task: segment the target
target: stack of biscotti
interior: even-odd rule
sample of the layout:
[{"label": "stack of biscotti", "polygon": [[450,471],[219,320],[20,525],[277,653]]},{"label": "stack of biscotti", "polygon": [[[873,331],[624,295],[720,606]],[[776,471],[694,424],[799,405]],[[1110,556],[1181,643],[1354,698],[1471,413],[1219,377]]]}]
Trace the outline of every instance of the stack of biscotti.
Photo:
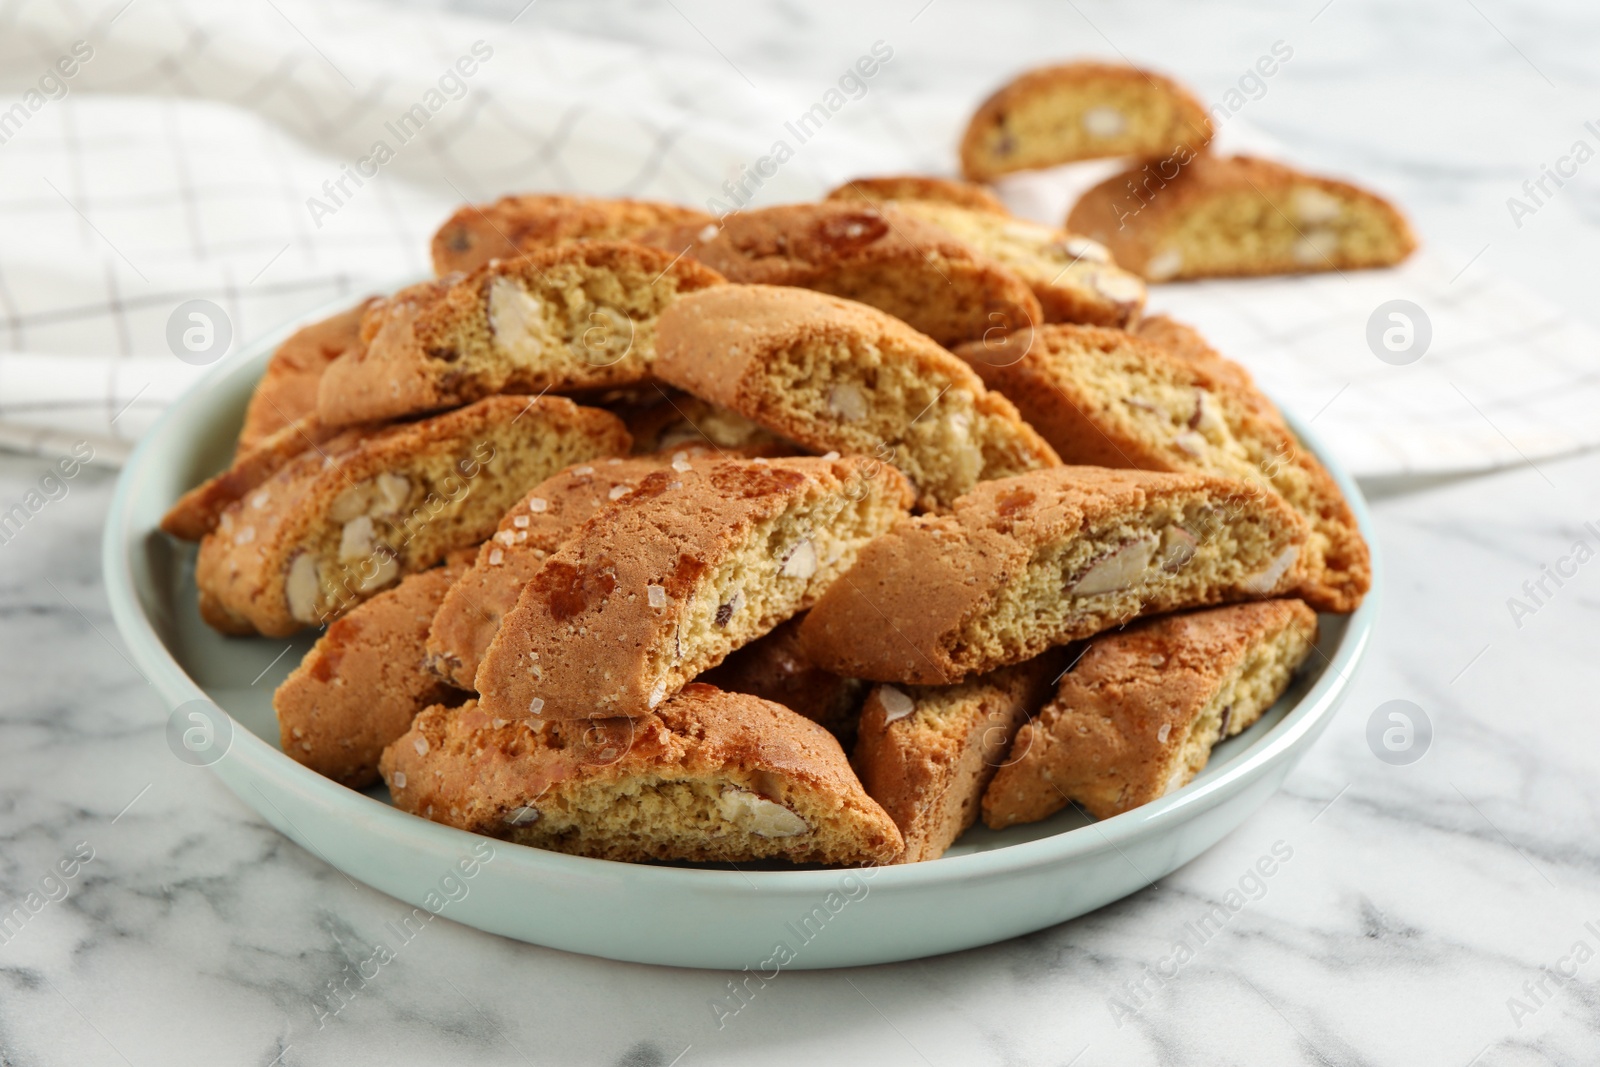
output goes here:
[{"label": "stack of biscotti", "polygon": [[986,335],[1053,321],[1126,324],[1136,320],[1146,297],[1141,279],[1117,267],[1103,248],[1067,233],[947,200],[882,198],[874,200],[831,199],[821,203],[787,205],[729,215],[715,224],[666,226],[641,237],[678,256],[696,260],[735,283],[801,287],[853,300],[889,313],[945,346],[980,339]]},{"label": "stack of biscotti", "polygon": [[[1213,746],[1258,722],[1315,648],[1316,611],[1354,611],[1371,583],[1365,544],[1339,488],[1246,374],[1186,325],[1143,313],[1145,288],[1104,243],[1016,218],[981,184],[910,175],[847,182],[825,200],[715,218],[677,205],[559,195],[514,197],[457,212],[433,239],[438,278],[369,300],[291,337],[267,366],[230,467],[184,495],[162,525],[199,546],[195,571],[202,617],[224,633],[274,635],[326,628],[273,697],[286,754],[352,789],[383,782],[396,805],[425,818],[527,845],[616,861],[878,864],[937,860],[980,819],[996,830],[1074,806],[1105,819],[1182,787],[1202,770]],[[1026,141],[999,154],[1034,160]]]}]

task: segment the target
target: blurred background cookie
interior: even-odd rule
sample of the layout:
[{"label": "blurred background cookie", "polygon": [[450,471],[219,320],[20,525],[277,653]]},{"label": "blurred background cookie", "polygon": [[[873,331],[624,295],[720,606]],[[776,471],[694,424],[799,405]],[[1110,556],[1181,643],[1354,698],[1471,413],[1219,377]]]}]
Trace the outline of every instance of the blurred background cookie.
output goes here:
[{"label": "blurred background cookie", "polygon": [[1212,127],[1202,103],[1171,78],[1127,65],[1092,61],[1079,61],[1028,71],[998,90],[981,105],[970,120],[960,146],[962,171],[969,180],[984,181],[1018,170],[1048,167],[1084,159],[1119,157],[1157,158],[1199,153],[1211,139]]},{"label": "blurred background cookie", "polygon": [[1383,198],[1349,183],[1312,175],[1257,157],[1201,155],[1167,178],[1142,167],[1115,176],[1090,189],[1072,208],[1065,225],[1105,243],[1120,264],[1154,282],[1213,277],[1286,274],[1392,266],[1408,258],[1417,244],[1403,215]]},{"label": "blurred background cookie", "polygon": [[495,258],[512,258],[552,246],[580,240],[626,240],[654,227],[673,224],[704,224],[712,221],[712,217],[696,209],[661,202],[555,194],[529,194],[503,197],[489,204],[463,206],[441,225],[430,243],[435,274],[467,273]]}]

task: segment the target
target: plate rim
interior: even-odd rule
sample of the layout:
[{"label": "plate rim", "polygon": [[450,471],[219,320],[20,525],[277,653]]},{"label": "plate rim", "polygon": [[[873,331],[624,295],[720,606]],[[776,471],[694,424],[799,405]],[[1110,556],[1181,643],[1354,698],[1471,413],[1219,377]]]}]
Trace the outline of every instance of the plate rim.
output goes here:
[{"label": "plate rim", "polygon": [[[916,888],[1058,866],[1180,827],[1192,814],[1220,803],[1311,743],[1337,708],[1368,651],[1382,595],[1382,562],[1369,506],[1356,481],[1304,421],[1279,408],[1300,443],[1321,462],[1344,493],[1369,548],[1372,580],[1362,604],[1348,617],[1344,635],[1316,681],[1270,730],[1220,771],[1128,812],[1044,837],[927,862],[871,867],[874,889]],[[344,297],[314,309],[236,349],[174,399],[139,440],[117,479],[102,538],[103,578],[113,619],[137,666],[166,702],[168,712],[193,699],[216,703],[183,669],[158,633],[140,600],[133,562],[135,549],[155,528],[134,529],[132,507],[141,485],[151,477],[148,458],[180,433],[185,415],[225,380],[266,359],[294,331],[352,306],[352,298]],[[330,780],[300,764],[229,716],[233,729],[228,751],[208,768],[236,792],[240,791],[221,765],[234,759],[257,779],[294,792],[362,830],[411,835],[434,847],[468,847],[485,836],[426,820]],[[734,871],[629,863],[565,854],[493,838],[498,864],[582,879],[628,874],[653,881],[667,891],[750,891],[753,879],[785,893],[829,889],[848,868]]]}]

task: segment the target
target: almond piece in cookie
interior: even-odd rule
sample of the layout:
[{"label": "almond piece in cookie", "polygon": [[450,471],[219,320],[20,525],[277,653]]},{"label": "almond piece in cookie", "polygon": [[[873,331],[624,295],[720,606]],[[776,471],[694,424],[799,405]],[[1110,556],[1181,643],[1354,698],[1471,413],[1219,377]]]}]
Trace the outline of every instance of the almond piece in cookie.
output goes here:
[{"label": "almond piece in cookie", "polygon": [[744,456],[778,456],[799,454],[804,450],[764,429],[738,413],[677,389],[654,383],[650,393],[642,402],[622,407],[612,407],[626,423],[633,438],[635,454],[645,454],[688,447],[732,450]]},{"label": "almond piece in cookie", "polygon": [[1298,441],[1274,406],[1250,381],[1247,372],[1212,351],[1183,357],[1161,344],[1127,332],[1087,326],[1051,325],[1005,337],[990,345],[972,344],[957,350],[992,388],[1011,399],[1066,463],[1161,471],[1209,473],[1256,483],[1281,495],[1311,525],[1303,562],[1304,583],[1297,592],[1322,611],[1353,612],[1371,584],[1370,555],[1353,514],[1332,476]]},{"label": "almond piece in cookie", "polygon": [[865,305],[801,289],[774,286],[730,285],[682,299],[660,320],[656,373],[663,379],[814,450],[872,455],[891,462],[910,478],[924,508],[942,508],[981,481],[1056,464],[1056,456],[1004,398],[988,391],[967,365],[928,338],[885,313]]},{"label": "almond piece in cookie", "polygon": [[727,691],[751,694],[782,705],[828,729],[846,747],[854,743],[866,685],[862,680],[837,676],[810,663],[800,642],[798,617],[785,622],[766,635],[732,652],[723,662],[695,679]]},{"label": "almond piece in cookie", "polygon": [[497,717],[570,719],[643,716],[700,673],[807,607],[851,564],[862,547],[904,515],[912,498],[903,477],[893,468],[861,457],[676,461],[594,516],[530,581],[482,660],[475,685],[485,709]]},{"label": "almond piece in cookie", "polygon": [[830,191],[824,199],[835,201],[876,203],[910,201],[933,201],[1007,217],[1011,215],[1003,203],[982,185],[970,182],[927,176],[902,175],[858,178],[847,182]]},{"label": "almond piece in cookie", "polygon": [[442,225],[432,239],[432,258],[436,274],[442,276],[455,272],[470,272],[494,259],[508,259],[557,245],[582,240],[625,241],[655,227],[678,224],[706,224],[714,221],[711,216],[695,209],[660,202],[553,194],[508,196],[489,204],[463,206]]},{"label": "almond piece in cookie", "polygon": [[608,860],[734,862],[774,859],[845,866],[876,865],[892,861],[903,845],[893,822],[863,790],[838,743],[825,729],[778,704],[693,683],[640,718],[565,722],[500,719],[471,700],[459,708],[430,707],[384,754],[381,769],[397,808],[450,826],[535,847]]},{"label": "almond piece in cookie", "polygon": [[1041,820],[1074,802],[1096,818],[1104,819],[1147,803],[1188,784],[1205,766],[1214,745],[1245,730],[1276,702],[1317,643],[1316,613],[1298,600],[1276,600],[1224,607],[1154,619],[1096,639],[1061,681],[1059,691],[1034,721],[1021,728],[1010,755],[982,797],[984,822],[994,829]]},{"label": "almond piece in cookie", "polygon": [[687,254],[736,283],[802,287],[854,300],[881,309],[946,346],[1043,321],[1039,303],[1026,282],[1010,270],[939,227],[932,226],[890,204],[870,205],[835,201],[816,204],[796,204],[727,215],[718,225],[666,228],[640,238],[676,254]]},{"label": "almond piece in cookie", "polygon": [[804,645],[816,663],[836,673],[892,682],[947,684],[1030,658],[1050,647],[1095,634],[1145,615],[1236,600],[1281,595],[1300,585],[1299,562],[1307,536],[1306,522],[1279,497],[1252,484],[1212,476],[1082,467],[1059,467],[985,483],[956,501],[951,514],[908,518],[864,549],[853,567],[821,597],[801,626]]},{"label": "almond piece in cookie", "polygon": [[318,389],[318,416],[327,425],[401,417],[453,406],[498,393],[599,389],[644,381],[654,358],[655,317],[682,293],[723,283],[716,273],[699,264],[628,242],[587,241],[556,246],[520,258],[492,261],[465,277],[453,276],[412,287],[374,306],[363,321],[364,348],[351,351],[330,364]]},{"label": "almond piece in cookie", "polygon": [[348,310],[300,329],[281,344],[272,355],[251,396],[239,436],[238,451],[241,455],[261,445],[268,437],[291,424],[315,414],[319,383],[328,366],[346,352],[361,346],[361,324],[364,313],[377,301],[376,297],[365,300]]},{"label": "almond piece in cookie", "polygon": [[1221,157],[1199,156],[1167,178],[1134,171],[1115,176],[1087,191],[1071,210],[1066,226],[1108,245],[1119,264],[1153,282],[1212,277],[1271,275],[1370,268],[1397,265],[1413,252],[1417,243],[1404,217],[1384,199],[1348,183],[1314,176],[1268,160],[1243,156]]},{"label": "almond piece in cookie", "polygon": [[1212,137],[1212,127],[1203,105],[1190,93],[1170,78],[1126,65],[1084,61],[1028,71],[994,93],[975,111],[961,143],[962,170],[967,178],[981,182],[1018,170],[1042,168],[1085,159],[1119,157],[1158,158],[1199,153]]},{"label": "almond piece in cookie", "polygon": [[872,690],[863,709],[853,762],[868,793],[882,805],[901,831],[907,845],[900,862],[936,860],[978,819],[983,792],[1006,759],[1019,727],[1042,705],[1067,659],[1059,648],[1020,665],[1000,669],[958,685],[943,687],[879,685]]},{"label": "almond piece in cookie", "polygon": [[569,467],[538,483],[501,518],[495,534],[479,548],[473,563],[444,597],[427,636],[427,659],[431,670],[463,690],[473,690],[481,658],[526,585],[548,557],[568,541],[591,516],[638,485],[645,476],[676,461],[704,462],[716,457],[702,448],[685,448],[674,454],[597,458]]},{"label": "almond piece in cookie", "polygon": [[1146,298],[1145,282],[1137,275],[1117,267],[1105,245],[1052,227],[937,202],[900,201],[899,208],[942,228],[1014,271],[1027,282],[1041,303],[1045,322],[1070,322],[1125,327],[1138,320]]},{"label": "almond piece in cookie", "polygon": [[340,783],[359,790],[378,780],[378,763],[384,749],[409,729],[414,716],[428,706],[464,699],[424,667],[424,642],[430,621],[446,591],[464,570],[464,561],[412,574],[334,621],[273,695],[283,751],[296,761]]},{"label": "almond piece in cookie", "polygon": [[329,621],[408,574],[434,566],[451,550],[477,544],[492,533],[500,517],[531,485],[582,458],[627,452],[630,441],[620,421],[607,412],[578,406],[563,398],[501,396],[431,418],[395,426],[303,452],[224,510],[214,529],[201,542],[195,573],[203,618],[223,632],[282,636]]}]

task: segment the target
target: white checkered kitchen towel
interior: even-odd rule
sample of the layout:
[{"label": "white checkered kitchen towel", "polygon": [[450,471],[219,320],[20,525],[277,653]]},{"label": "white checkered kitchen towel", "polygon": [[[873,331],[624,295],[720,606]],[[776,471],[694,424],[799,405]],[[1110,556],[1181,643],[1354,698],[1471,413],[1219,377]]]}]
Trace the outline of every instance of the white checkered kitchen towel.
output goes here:
[{"label": "white checkered kitchen towel", "polygon": [[[91,8],[30,5],[0,10],[0,397],[0,422],[133,439],[204,367],[180,360],[215,357],[321,304],[384,289],[426,271],[428,235],[460,203],[516,191],[563,190],[666,198],[718,210],[814,197],[847,176],[895,171],[951,172],[954,142],[974,100],[893,92],[873,81],[894,63],[892,41],[855,41],[860,58],[818,85],[779,81],[715,60],[454,15],[405,12],[348,2],[218,5],[199,0],[114,0]],[[1157,287],[1150,306],[1193,322],[1319,432],[1359,476],[1482,470],[1600,444],[1595,332],[1516,287],[1479,271],[1455,281],[1424,253],[1399,271]],[[1083,172],[1011,180],[1003,190],[1018,212],[1055,221]],[[183,306],[200,299],[222,308],[222,320],[198,328]],[[1241,145],[1250,135],[1237,120],[1223,131]]]}]

